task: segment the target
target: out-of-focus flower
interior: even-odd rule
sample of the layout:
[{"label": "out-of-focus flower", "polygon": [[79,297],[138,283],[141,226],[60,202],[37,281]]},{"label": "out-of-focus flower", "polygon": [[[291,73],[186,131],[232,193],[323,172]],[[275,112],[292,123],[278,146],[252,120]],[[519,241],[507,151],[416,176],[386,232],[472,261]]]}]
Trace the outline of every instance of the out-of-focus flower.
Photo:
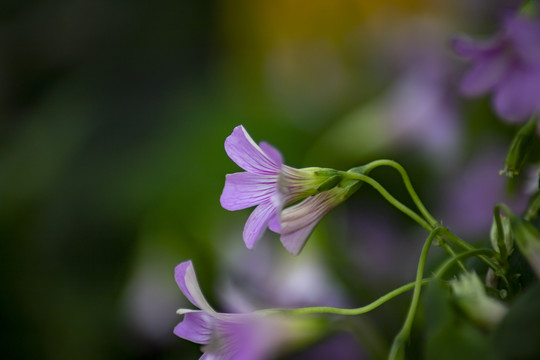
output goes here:
[{"label": "out-of-focus flower", "polygon": [[[224,189],[221,198],[221,203],[224,208],[232,211],[257,206],[248,219],[245,226],[243,236],[247,247],[251,249],[261,237],[269,222],[273,219],[273,231],[280,231],[279,219],[281,212],[284,207],[304,198],[332,188],[340,181],[340,177],[335,170],[314,167],[298,169],[284,165],[280,152],[268,144],[263,142],[257,145],[242,126],[237,126],[225,142],[225,148],[228,155],[235,163],[246,171],[227,175]],[[286,247],[287,249],[292,248],[297,255],[296,246]]]},{"label": "out-of-focus flower", "polygon": [[445,225],[464,236],[482,236],[491,229],[493,208],[499,202],[507,203],[512,209],[522,211],[526,204],[528,198],[521,193],[511,196],[507,193],[505,185],[505,177],[497,176],[501,167],[501,161],[504,157],[504,149],[496,144],[487,144],[482,151],[471,158],[461,167],[459,175],[455,176],[438,190],[441,194],[446,194],[441,200],[440,209],[441,217],[444,221]]},{"label": "out-of-focus flower", "polygon": [[345,180],[337,186],[329,190],[310,197],[298,204],[287,208],[282,211],[279,224],[277,220],[271,220],[269,224],[270,229],[281,234],[280,240],[285,248],[295,256],[301,251],[314,228],[327,213],[350,197],[353,192],[360,186],[361,182],[354,180]]},{"label": "out-of-focus flower", "polygon": [[[249,312],[258,308],[271,307],[288,308],[295,307],[318,306],[346,307],[350,305],[347,300],[342,285],[330,270],[329,265],[320,251],[316,246],[304,250],[301,257],[290,257],[284,252],[268,243],[264,242],[257,246],[262,247],[261,251],[251,252],[241,251],[237,248],[224,254],[225,262],[222,267],[228,269],[220,280],[219,298],[224,309],[230,312]],[[251,270],[246,272],[246,268]]]},{"label": "out-of-focus flower", "polygon": [[485,291],[484,286],[476,273],[467,273],[461,275],[458,279],[450,282],[457,303],[470,319],[483,328],[488,329],[493,329],[497,325],[507,312],[507,308],[500,302],[495,299],[488,296]]},{"label": "out-of-focus flower", "polygon": [[473,62],[473,67],[464,77],[461,84],[461,91],[468,96],[477,96],[491,91],[494,96],[494,105],[497,112],[501,117],[511,122],[521,122],[540,110],[540,21],[536,18],[515,14],[511,14],[504,18],[501,32],[493,38],[485,41],[476,41],[463,37],[453,39],[453,47],[457,54]]},{"label": "out-of-focus flower", "polygon": [[184,319],[174,329],[175,335],[198,344],[203,344],[202,350],[205,351],[200,360],[259,360],[268,359],[285,348],[296,343],[316,335],[317,329],[312,319],[293,317],[286,317],[275,312],[258,312],[234,314],[216,312],[208,303],[202,293],[191,261],[187,261],[178,265],[175,270],[175,279],[182,292],[193,305],[197,306],[201,310],[179,309],[176,313],[184,315]]}]

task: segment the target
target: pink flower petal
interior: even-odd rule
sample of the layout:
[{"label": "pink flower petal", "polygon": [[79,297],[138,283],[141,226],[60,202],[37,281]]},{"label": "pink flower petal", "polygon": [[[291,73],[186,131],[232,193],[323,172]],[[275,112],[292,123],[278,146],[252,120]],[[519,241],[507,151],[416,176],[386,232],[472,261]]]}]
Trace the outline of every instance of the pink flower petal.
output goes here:
[{"label": "pink flower petal", "polygon": [[281,152],[277,149],[271,145],[265,142],[260,142],[259,145],[262,151],[268,156],[276,163],[279,164],[283,164],[283,158]]},{"label": "pink flower petal", "polygon": [[238,166],[247,171],[256,174],[278,174],[282,164],[276,162],[263,152],[259,146],[255,143],[246,131],[243,126],[240,125],[235,128],[230,136],[225,140],[225,149],[228,155]]},{"label": "pink flower petal", "polygon": [[176,266],[175,271],[175,279],[184,296],[186,296],[191,303],[201,309],[207,311],[211,313],[216,313],[207,302],[203,295],[197,280],[193,265],[191,261],[186,261]]},{"label": "pink flower petal", "polygon": [[243,237],[246,245],[248,249],[252,249],[257,241],[261,238],[264,231],[268,225],[269,220],[275,213],[276,209],[274,205],[270,201],[260,205],[252,212],[247,221],[244,228]]},{"label": "pink flower petal", "polygon": [[282,235],[281,234],[280,240],[283,245],[286,249],[288,251],[295,256],[299,254],[305,245],[307,240],[318,223],[320,219],[317,221],[315,221],[296,231]]},{"label": "pink flower petal", "polygon": [[202,311],[195,312],[185,313],[183,321],[176,326],[174,330],[174,334],[184,339],[201,344],[206,344],[211,341],[212,331],[212,317]]},{"label": "pink flower petal", "polygon": [[222,207],[230,211],[245,209],[262,203],[268,201],[277,190],[277,175],[258,175],[246,172],[226,175],[226,182],[220,200]]}]

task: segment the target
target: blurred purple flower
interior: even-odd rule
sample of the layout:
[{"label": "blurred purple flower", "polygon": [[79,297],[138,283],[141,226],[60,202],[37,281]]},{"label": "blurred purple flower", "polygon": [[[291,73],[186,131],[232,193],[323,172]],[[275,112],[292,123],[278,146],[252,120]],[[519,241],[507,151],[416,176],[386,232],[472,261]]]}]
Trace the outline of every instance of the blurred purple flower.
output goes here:
[{"label": "blurred purple flower", "polygon": [[[242,126],[237,126],[225,142],[225,149],[231,159],[246,172],[227,174],[223,192],[221,196],[221,203],[224,208],[232,211],[257,206],[248,219],[244,228],[243,238],[248,248],[252,249],[261,236],[271,220],[273,224],[273,231],[279,232],[281,227],[279,217],[284,207],[306,197],[317,193],[319,187],[333,175],[332,170],[317,168],[309,168],[297,169],[284,165],[280,152],[269,144],[262,142],[257,145]],[[284,242],[285,247],[296,255],[301,250],[294,244],[290,246]]]},{"label": "blurred purple flower", "polygon": [[469,96],[475,96],[490,92],[494,93],[494,106],[499,115],[510,122],[517,122],[525,120],[536,112],[540,111],[540,22],[535,18],[512,14],[504,18],[502,30],[496,37],[485,41],[476,41],[463,37],[453,39],[452,45],[457,54],[473,62],[474,66],[463,79],[461,85],[462,92]]},{"label": "blurred purple flower", "polygon": [[197,306],[201,310],[179,309],[176,313],[184,315],[184,319],[174,329],[175,335],[198,344],[203,344],[202,350],[205,351],[200,360],[260,360],[267,359],[289,343],[312,334],[307,328],[302,328],[302,331],[295,331],[296,318],[286,318],[276,313],[272,314],[259,312],[233,314],[216,312],[208,303],[202,293],[191,261],[187,261],[178,265],[175,270],[175,279],[182,292],[193,305]]}]

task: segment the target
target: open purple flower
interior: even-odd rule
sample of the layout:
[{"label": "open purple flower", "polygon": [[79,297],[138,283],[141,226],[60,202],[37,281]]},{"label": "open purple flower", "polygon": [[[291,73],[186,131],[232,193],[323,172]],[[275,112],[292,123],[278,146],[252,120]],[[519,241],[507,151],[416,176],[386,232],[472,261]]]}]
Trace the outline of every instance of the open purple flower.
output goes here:
[{"label": "open purple flower", "polygon": [[285,317],[276,313],[266,313],[260,312],[232,314],[216,312],[208,303],[202,293],[191,261],[187,261],[178,265],[175,269],[175,279],[182,292],[192,304],[201,310],[179,309],[176,313],[184,315],[184,319],[174,329],[175,335],[198,344],[203,344],[201,360],[260,360],[267,359],[282,349],[285,345],[289,345],[300,339],[305,339],[307,334],[313,335],[313,331],[308,331],[304,323],[300,325],[303,331],[293,331],[299,325],[294,322],[304,320],[290,317]]},{"label": "open purple flower", "polygon": [[538,19],[515,14],[507,16],[504,20],[502,31],[496,37],[486,41],[475,41],[462,37],[453,40],[453,47],[457,54],[473,62],[473,67],[463,79],[460,88],[465,95],[476,96],[489,92],[493,92],[495,109],[501,117],[512,122],[523,121],[535,113],[540,111],[540,23]]},{"label": "open purple flower", "polygon": [[220,201],[222,206],[228,210],[234,211],[256,206],[247,221],[244,228],[243,237],[247,247],[251,249],[260,238],[272,218],[275,229],[279,230],[279,219],[281,211],[284,207],[304,198],[317,193],[322,185],[338,173],[334,170],[318,168],[309,168],[297,169],[284,165],[280,152],[269,144],[263,142],[257,145],[242,126],[237,126],[225,142],[225,150],[230,158],[246,172],[228,174]]}]

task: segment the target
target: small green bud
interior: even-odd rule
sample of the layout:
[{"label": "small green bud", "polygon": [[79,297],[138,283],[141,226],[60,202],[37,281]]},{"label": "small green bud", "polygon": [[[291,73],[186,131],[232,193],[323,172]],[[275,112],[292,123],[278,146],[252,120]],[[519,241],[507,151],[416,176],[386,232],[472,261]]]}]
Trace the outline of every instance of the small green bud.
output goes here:
[{"label": "small green bud", "polygon": [[537,117],[532,117],[516,134],[513,139],[505,160],[505,167],[500,173],[504,173],[506,176],[511,178],[519,174],[531,149],[535,133],[537,121]]},{"label": "small green bud", "polygon": [[540,209],[540,189],[534,193],[528,204],[525,219],[529,221],[533,219],[537,216]]},{"label": "small green bud", "polygon": [[507,309],[503,303],[487,295],[483,284],[476,273],[464,273],[456,280],[452,280],[450,284],[457,304],[470,319],[479,326],[488,330],[495,328],[506,313]]},{"label": "small green bud", "polygon": [[[500,224],[501,228],[499,228],[495,216],[493,221],[490,233],[490,238],[493,249],[503,256],[506,256],[510,254],[513,248],[513,238],[511,230],[509,218],[505,216],[499,216]],[[505,247],[502,250],[501,247]],[[498,214],[494,215],[497,216]]]},{"label": "small green bud", "polygon": [[524,256],[528,261],[538,278],[540,278],[540,231],[532,224],[513,215],[510,219],[513,234],[517,245]]}]

